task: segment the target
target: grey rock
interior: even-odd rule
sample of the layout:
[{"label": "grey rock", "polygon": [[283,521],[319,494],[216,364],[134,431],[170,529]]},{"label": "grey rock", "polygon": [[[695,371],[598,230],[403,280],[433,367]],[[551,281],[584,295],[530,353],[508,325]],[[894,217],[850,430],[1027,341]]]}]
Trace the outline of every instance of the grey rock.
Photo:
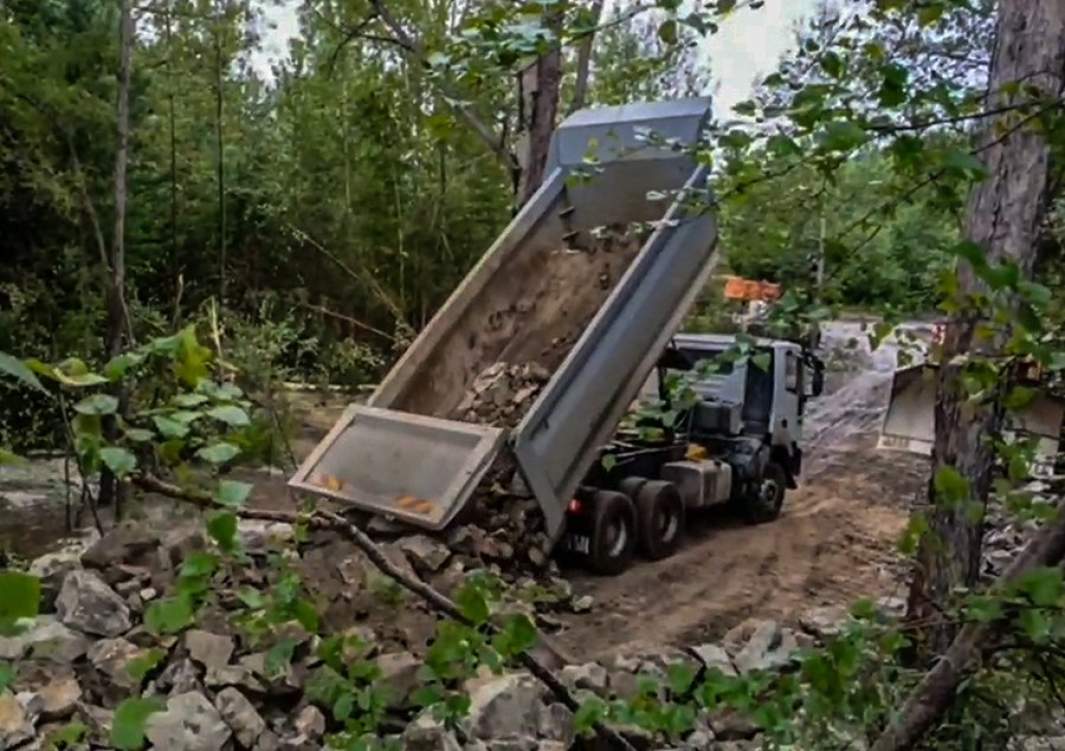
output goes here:
[{"label": "grey rock", "polygon": [[110,678],[111,682],[117,686],[130,689],[138,687],[141,682],[131,675],[128,668],[132,661],[148,654],[148,649],[139,647],[123,638],[101,640],[92,645],[87,654],[89,660],[96,669]]},{"label": "grey rock", "polygon": [[215,634],[208,631],[197,629],[191,629],[185,633],[184,643],[191,659],[207,668],[219,668],[227,665],[234,649],[234,643],[231,637]]},{"label": "grey rock", "polygon": [[905,615],[907,607],[906,599],[902,597],[889,596],[885,596],[878,599],[876,602],[877,609],[886,617],[892,619],[897,619],[901,618]]},{"label": "grey rock", "polygon": [[444,544],[425,535],[420,534],[401,538],[394,543],[398,548],[404,552],[416,569],[418,569],[424,573],[438,571],[447,561],[451,554],[449,548]]},{"label": "grey rock", "polygon": [[799,625],[805,631],[821,640],[825,640],[839,635],[848,618],[848,612],[846,608],[835,606],[823,606],[809,609],[799,615]]},{"label": "grey rock", "polygon": [[64,625],[84,633],[107,637],[117,636],[130,629],[130,613],[126,602],[95,574],[86,570],[72,570],[66,576],[56,601],[56,608],[59,619]]},{"label": "grey rock", "polygon": [[569,708],[560,703],[553,703],[548,705],[541,705],[540,710],[538,728],[538,736],[543,740],[562,742],[566,748],[573,743],[575,736],[574,714]]},{"label": "grey rock", "polygon": [[204,685],[211,688],[216,688],[228,686],[241,688],[256,693],[264,693],[268,690],[266,684],[256,676],[253,672],[243,665],[226,665],[218,667],[211,667],[207,669],[204,678]]},{"label": "grey rock", "polygon": [[159,537],[143,523],[127,521],[121,523],[107,532],[88,549],[81,557],[83,566],[100,569],[108,569],[117,564],[124,563],[136,563],[144,561],[147,555],[154,551],[160,543]]},{"label": "grey rock", "polygon": [[692,652],[708,670],[712,669],[716,669],[726,676],[736,676],[737,672],[732,660],[725,649],[719,645],[715,644],[704,644],[691,648]]},{"label": "grey rock", "polygon": [[239,519],[237,531],[246,552],[256,554],[262,554],[292,541],[295,537],[295,531],[293,525],[283,522],[273,522],[261,520]]},{"label": "grey rock", "polygon": [[490,751],[536,751],[538,746],[536,739],[528,737],[507,737],[487,741],[487,749]]},{"label": "grey rock", "polygon": [[268,728],[261,733],[254,747],[254,751],[278,751],[281,747],[281,742],[278,736]]},{"label": "grey rock", "polygon": [[324,734],[326,727],[326,719],[322,712],[316,707],[312,705],[308,705],[303,708],[296,717],[294,721],[294,725],[298,733],[307,739],[315,739],[319,738]]},{"label": "grey rock", "polygon": [[1065,737],[1039,736],[1023,736],[1011,739],[1009,747],[1011,751],[1065,751]]},{"label": "grey rock", "polygon": [[53,680],[35,692],[40,700],[40,717],[45,720],[59,720],[68,718],[75,710],[82,697],[82,691],[74,675],[68,675]]},{"label": "grey rock", "polygon": [[48,610],[54,607],[55,600],[61,588],[63,580],[69,571],[81,568],[81,553],[77,550],[69,549],[46,554],[37,558],[30,564],[29,573],[37,577],[41,581],[42,608]]},{"label": "grey rock", "polygon": [[589,690],[602,695],[608,688],[608,674],[606,668],[596,662],[590,662],[582,665],[566,665],[561,671],[560,679],[568,686],[572,688]]},{"label": "grey rock", "polygon": [[26,710],[13,693],[6,692],[0,694],[0,748],[11,749],[28,740],[34,736],[34,727]]},{"label": "grey rock", "polygon": [[462,747],[457,740],[455,735],[434,718],[428,710],[421,714],[405,728],[401,738],[404,751],[462,751]]},{"label": "grey rock", "polygon": [[219,713],[203,694],[195,691],[169,697],[165,711],[156,713],[149,717],[146,726],[146,737],[158,751],[220,751],[230,739],[232,732]]},{"label": "grey rock", "polygon": [[749,637],[740,650],[735,653],[733,661],[740,674],[756,670],[771,670],[784,666],[790,661],[792,653],[799,647],[792,632],[782,630],[777,622],[769,620],[755,622]]},{"label": "grey rock", "polygon": [[197,669],[191,660],[186,658],[171,661],[159,676],[156,682],[160,687],[175,695],[182,694],[202,689]]},{"label": "grey rock", "polygon": [[381,655],[374,661],[381,673],[378,684],[386,693],[390,700],[404,706],[412,693],[420,684],[418,673],[422,664],[421,660],[408,652],[401,652]]},{"label": "grey rock", "polygon": [[545,697],[545,688],[528,673],[521,672],[504,675],[477,686],[470,694],[471,703],[468,717],[471,735],[482,739],[501,738],[507,736],[535,736],[539,727],[539,709]]},{"label": "grey rock", "polygon": [[239,744],[246,748],[251,748],[266,728],[266,723],[250,701],[238,690],[234,688],[226,688],[218,693],[215,704],[221,716],[233,731]]},{"label": "grey rock", "polygon": [[571,606],[574,613],[582,613],[589,612],[592,608],[594,604],[594,600],[592,596],[588,595],[584,595],[573,600]]},{"label": "grey rock", "polygon": [[69,663],[84,655],[89,647],[89,641],[85,636],[70,629],[58,621],[56,617],[51,615],[38,616],[22,633],[12,637],[0,637],[0,659],[18,660],[25,659],[47,660],[59,663]]},{"label": "grey rock", "polygon": [[710,748],[711,743],[715,740],[715,736],[712,730],[706,729],[697,729],[686,738],[684,744],[684,748],[689,751],[704,751]]},{"label": "grey rock", "polygon": [[723,741],[736,740],[744,740],[752,738],[759,732],[759,727],[745,715],[729,708],[711,713],[709,717],[709,722],[717,740]]}]

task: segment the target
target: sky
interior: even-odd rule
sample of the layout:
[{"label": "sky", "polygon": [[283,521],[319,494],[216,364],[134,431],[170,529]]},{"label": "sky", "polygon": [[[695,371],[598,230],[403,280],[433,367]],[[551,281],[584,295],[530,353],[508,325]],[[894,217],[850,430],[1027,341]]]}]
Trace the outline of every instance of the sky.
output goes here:
[{"label": "sky", "polygon": [[[718,117],[728,117],[734,104],[749,98],[753,82],[771,71],[781,54],[789,49],[793,41],[792,30],[796,22],[813,11],[818,0],[766,0],[764,7],[757,11],[741,11],[733,14],[721,24],[720,31],[705,43],[715,80],[715,112]],[[267,72],[271,61],[284,57],[289,39],[298,33],[296,10],[300,0],[284,0],[278,7],[264,7],[266,18],[275,28],[265,34],[264,48],[256,57],[256,66]]]}]

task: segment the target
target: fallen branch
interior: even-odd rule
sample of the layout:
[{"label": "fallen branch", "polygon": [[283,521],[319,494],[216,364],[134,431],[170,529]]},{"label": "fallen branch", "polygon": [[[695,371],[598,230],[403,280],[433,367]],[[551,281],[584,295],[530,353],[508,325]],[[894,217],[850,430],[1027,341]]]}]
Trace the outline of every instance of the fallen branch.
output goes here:
[{"label": "fallen branch", "polygon": [[[411,576],[394,565],[375,542],[360,529],[337,513],[316,508],[308,514],[247,508],[236,509],[217,503],[208,493],[183,488],[150,475],[133,477],[133,483],[142,489],[194,504],[204,509],[227,510],[242,518],[295,524],[304,523],[316,528],[333,530],[343,535],[363,551],[379,570],[438,611],[459,622],[471,627],[477,625],[466,618],[454,602],[421,580]],[[523,653],[518,656],[521,664],[550,690],[560,702],[575,712],[580,706],[568,689],[551,670],[542,665],[531,654]],[[597,734],[614,748],[635,751],[631,744],[614,730],[600,723],[595,726]],[[491,630],[496,630],[492,624],[485,624]]]},{"label": "fallen branch", "polygon": [[[1005,624],[1004,619],[987,623],[969,623],[961,629],[946,651],[910,693],[896,717],[884,730],[869,751],[903,751],[912,747],[936,724],[949,708],[963,679],[969,674],[974,663]],[[1026,544],[1012,564],[998,577],[991,591],[1002,591],[1027,573],[1039,567],[1058,565],[1065,556],[1065,513],[1060,513],[1054,523],[1043,528]]]},{"label": "fallen branch", "polygon": [[395,336],[381,330],[347,315],[336,312],[319,305],[298,301],[299,306],[306,308],[351,324],[366,331],[376,334],[394,343],[396,340]]}]

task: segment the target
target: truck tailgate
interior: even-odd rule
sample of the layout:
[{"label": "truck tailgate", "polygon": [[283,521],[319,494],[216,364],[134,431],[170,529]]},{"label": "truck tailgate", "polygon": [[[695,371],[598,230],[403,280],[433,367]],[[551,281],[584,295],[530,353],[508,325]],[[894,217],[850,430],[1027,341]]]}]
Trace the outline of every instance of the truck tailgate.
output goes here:
[{"label": "truck tailgate", "polygon": [[326,437],[307,458],[289,484],[293,488],[332,498],[371,512],[387,515],[433,531],[444,528],[462,507],[490,465],[504,437],[503,429],[360,405],[351,405]]}]

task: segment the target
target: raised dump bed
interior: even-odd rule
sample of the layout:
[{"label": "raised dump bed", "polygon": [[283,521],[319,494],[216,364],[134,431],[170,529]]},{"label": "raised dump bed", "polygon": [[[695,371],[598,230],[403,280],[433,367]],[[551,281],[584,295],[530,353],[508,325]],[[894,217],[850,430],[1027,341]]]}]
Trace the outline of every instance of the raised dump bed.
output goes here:
[{"label": "raised dump bed", "polygon": [[[431,529],[443,529],[463,507],[508,436],[503,428],[454,420],[476,377],[494,363],[537,363],[552,376],[510,438],[521,470],[543,509],[549,534],[556,540],[563,528],[563,510],[602,441],[607,440],[705,280],[717,231],[710,215],[690,212],[678,189],[705,190],[706,170],[697,166],[685,147],[695,144],[709,111],[709,100],[697,99],[579,111],[562,123],[553,137],[545,183],[517,215],[381,383],[367,406],[352,405],[293,477],[289,485]],[[645,243],[634,224],[658,222]]]}]

